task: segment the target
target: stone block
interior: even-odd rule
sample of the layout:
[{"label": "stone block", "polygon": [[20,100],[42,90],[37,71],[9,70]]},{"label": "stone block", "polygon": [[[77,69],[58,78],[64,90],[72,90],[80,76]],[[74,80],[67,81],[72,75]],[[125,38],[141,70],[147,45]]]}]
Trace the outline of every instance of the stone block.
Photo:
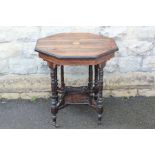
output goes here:
[{"label": "stone block", "polygon": [[50,70],[47,64],[47,62],[42,60],[43,59],[37,58],[39,59],[36,59],[38,66],[37,74],[49,74],[50,72]]},{"label": "stone block", "polygon": [[125,89],[119,90],[120,89],[116,90],[112,90],[111,92],[111,96],[118,97],[133,97],[137,96],[137,89]]},{"label": "stone block", "polygon": [[154,73],[137,72],[132,72],[128,73],[117,73],[109,74],[105,74],[104,79],[104,89],[128,89],[145,88],[152,88],[154,85]]},{"label": "stone block", "polygon": [[106,27],[101,27],[100,32],[102,35],[114,38],[118,40],[126,36],[126,33],[128,29],[128,27],[124,26],[112,26],[114,27],[110,26],[104,26]]},{"label": "stone block", "polygon": [[4,42],[17,41],[35,41],[39,38],[40,32],[40,27],[34,26],[8,26],[9,27],[3,26],[5,27],[0,27],[0,42]]},{"label": "stone block", "polygon": [[138,38],[140,40],[149,41],[153,42],[151,41],[154,40],[155,34],[155,27],[153,26],[130,26],[129,28],[128,26],[128,31],[126,32],[128,37],[128,38],[133,39]]},{"label": "stone block", "polygon": [[10,93],[21,93],[38,92],[47,92],[51,90],[50,80],[50,76],[48,75],[2,75],[4,76],[0,76],[0,93],[5,93],[3,92]]},{"label": "stone block", "polygon": [[0,43],[0,60],[4,59],[11,58],[18,56],[21,54],[21,47],[17,42],[13,42],[11,43]]},{"label": "stone block", "polygon": [[147,72],[151,71],[155,71],[155,56],[148,56],[143,59],[142,70],[145,71],[149,71]]},{"label": "stone block", "polygon": [[33,74],[37,73],[37,63],[35,59],[27,59],[23,58],[23,59],[19,57],[17,58],[13,58],[9,60],[9,66],[11,75],[12,74]]},{"label": "stone block", "polygon": [[145,96],[150,97],[151,96],[155,96],[155,89],[139,89],[138,91],[138,95],[141,96]]},{"label": "stone block", "polygon": [[0,98],[3,99],[3,98],[6,99],[19,99],[20,98],[20,94],[18,93],[0,93]]},{"label": "stone block", "polygon": [[34,51],[36,43],[37,42],[21,42],[23,43],[19,43],[21,44],[22,52],[22,57],[25,58],[30,58],[37,59],[38,57],[38,53]]},{"label": "stone block", "polygon": [[27,93],[0,93],[0,99],[25,99],[32,100],[34,98],[38,99],[39,98],[50,98],[51,97],[51,93],[49,92],[31,92]]},{"label": "stone block", "polygon": [[106,63],[106,65],[104,69],[105,72],[111,73],[119,70],[119,64],[118,66],[119,60],[119,58],[117,57],[115,57],[111,59]]},{"label": "stone block", "polygon": [[0,74],[5,74],[9,73],[9,67],[8,60],[0,60]]},{"label": "stone block", "polygon": [[65,73],[68,74],[76,75],[77,73],[79,75],[88,74],[88,66],[65,66],[64,69]]},{"label": "stone block", "polygon": [[88,85],[88,66],[77,66],[75,67],[71,66],[67,66],[65,67],[64,68],[64,72],[65,70],[64,74],[65,72],[64,76],[66,84],[66,85],[77,86]]},{"label": "stone block", "polygon": [[85,76],[77,77],[72,77],[74,76],[71,77],[66,75],[65,78],[65,82],[66,86],[87,86],[88,84],[88,80]]},{"label": "stone block", "polygon": [[141,57],[137,57],[131,56],[129,57],[120,57],[119,60],[119,66],[120,72],[132,72],[139,71],[141,68],[142,58]]},{"label": "stone block", "polygon": [[137,89],[117,89],[115,90],[103,90],[103,97],[111,97],[109,96],[118,97],[133,97],[137,96]]},{"label": "stone block", "polygon": [[21,99],[27,99],[32,100],[33,98],[37,98],[35,99],[40,98],[50,98],[51,96],[51,92],[31,92],[29,93],[21,93],[20,96]]},{"label": "stone block", "polygon": [[135,39],[127,39],[122,42],[122,46],[124,46],[128,52],[128,56],[146,56],[152,54],[152,52],[154,47],[154,43],[153,39],[152,42],[147,40],[138,40],[138,38],[133,38]]},{"label": "stone block", "polygon": [[116,43],[119,49],[120,50],[116,51],[115,56],[120,57],[128,57],[129,55],[129,51],[125,44],[124,45],[124,41],[120,40],[121,41],[116,40]]}]

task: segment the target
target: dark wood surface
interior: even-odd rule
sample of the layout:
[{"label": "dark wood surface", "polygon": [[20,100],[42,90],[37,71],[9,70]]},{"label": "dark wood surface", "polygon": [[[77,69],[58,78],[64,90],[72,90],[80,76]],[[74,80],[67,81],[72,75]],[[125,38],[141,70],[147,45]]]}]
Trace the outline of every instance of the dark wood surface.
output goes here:
[{"label": "dark wood surface", "polygon": [[47,55],[45,56],[48,57],[53,58],[53,61],[63,60],[64,61],[67,59],[68,62],[68,59],[79,60],[84,59],[82,60],[87,60],[89,59],[93,61],[100,58],[100,59],[109,55],[114,54],[114,52],[118,50],[118,48],[113,39],[99,35],[88,33],[60,33],[62,34],[53,35],[48,37],[42,38],[38,40],[36,45],[35,50],[36,51],[40,53],[42,58],[43,58],[43,55]]}]

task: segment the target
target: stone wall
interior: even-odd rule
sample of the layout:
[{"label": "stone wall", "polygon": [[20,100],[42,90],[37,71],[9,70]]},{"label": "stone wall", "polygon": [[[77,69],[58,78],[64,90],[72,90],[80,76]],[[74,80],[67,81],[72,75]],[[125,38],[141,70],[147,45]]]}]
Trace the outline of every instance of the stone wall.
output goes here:
[{"label": "stone wall", "polygon": [[[114,38],[120,50],[115,54],[115,57],[108,62],[104,70],[105,74],[104,79],[104,91],[103,93],[105,97],[112,96],[139,96],[137,95],[146,96],[155,96],[155,88],[154,84],[155,72],[155,27],[112,27],[108,26],[92,27],[47,27],[35,26],[33,27],[0,27],[0,98],[19,98],[30,99],[34,97],[44,97],[46,98],[50,96],[50,85],[49,70],[46,63],[38,58],[37,54],[34,50],[35,45],[38,38],[58,33],[65,32],[88,32],[93,33],[100,34]],[[65,67],[65,78],[67,85],[71,84],[76,86],[85,84],[86,86],[88,77],[87,75],[88,67]]]}]

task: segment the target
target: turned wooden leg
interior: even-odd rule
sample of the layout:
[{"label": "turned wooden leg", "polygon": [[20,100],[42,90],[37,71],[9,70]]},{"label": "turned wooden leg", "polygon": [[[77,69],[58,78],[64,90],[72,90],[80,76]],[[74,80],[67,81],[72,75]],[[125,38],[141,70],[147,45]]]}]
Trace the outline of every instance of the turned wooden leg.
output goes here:
[{"label": "turned wooden leg", "polygon": [[50,72],[51,78],[51,84],[52,96],[51,109],[51,113],[53,114],[52,118],[53,124],[56,128],[56,115],[58,111],[57,105],[58,101],[58,97],[57,86],[57,66],[56,65],[54,66],[50,66],[50,68],[51,74]]},{"label": "turned wooden leg", "polygon": [[92,104],[93,92],[93,69],[92,65],[89,65],[89,69],[88,82],[89,96],[89,100],[90,104]]},{"label": "turned wooden leg", "polygon": [[64,75],[64,67],[65,66],[61,65],[61,90],[62,100],[62,104],[65,104],[65,95],[64,97],[65,93],[64,90],[65,92],[65,88]]},{"label": "turned wooden leg", "polygon": [[102,115],[103,111],[103,98],[102,94],[103,88],[103,67],[106,65],[101,64],[100,66],[99,64],[99,68],[98,77],[99,75],[98,82],[98,91],[97,106],[98,120],[98,124],[101,124]]},{"label": "turned wooden leg", "polygon": [[98,73],[99,65],[95,65],[94,67],[95,73],[94,77],[95,75],[94,80],[94,89],[95,87],[94,92],[94,99],[97,100],[98,92]]},{"label": "turned wooden leg", "polygon": [[56,83],[55,81],[56,89],[56,97],[57,95],[56,99],[58,104],[58,83],[57,70],[57,66],[55,66],[55,79]]}]

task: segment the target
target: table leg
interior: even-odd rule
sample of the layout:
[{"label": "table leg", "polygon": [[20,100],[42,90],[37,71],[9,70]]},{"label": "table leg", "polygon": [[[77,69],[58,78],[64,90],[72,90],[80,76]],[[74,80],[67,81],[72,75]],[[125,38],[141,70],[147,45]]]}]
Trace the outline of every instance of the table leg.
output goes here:
[{"label": "table leg", "polygon": [[95,65],[94,67],[95,73],[94,86],[95,90],[94,88],[94,99],[97,100],[98,90],[98,73],[99,65]]},{"label": "table leg", "polygon": [[99,68],[98,75],[99,76],[98,83],[98,91],[97,106],[98,120],[98,124],[101,124],[102,115],[103,111],[103,98],[102,94],[103,88],[103,69],[105,65],[106,64],[101,64],[100,66],[99,64]]},{"label": "table leg", "polygon": [[57,64],[55,67],[55,79],[56,91],[56,100],[58,104],[58,83],[57,70]]},{"label": "table leg", "polygon": [[57,84],[58,86],[57,79],[57,66],[56,65],[54,66],[50,66],[51,83],[52,96],[51,109],[51,113],[54,115],[52,117],[53,125],[56,126],[56,115],[58,111],[57,105],[58,101],[58,97],[57,86],[58,88]]},{"label": "table leg", "polygon": [[65,104],[65,93],[64,90],[65,92],[65,88],[64,75],[64,67],[65,66],[61,65],[61,90],[62,100],[62,104]]},{"label": "table leg", "polygon": [[89,75],[88,82],[89,96],[89,100],[90,104],[92,104],[93,94],[93,69],[92,65],[89,65],[89,73],[88,77]]}]

